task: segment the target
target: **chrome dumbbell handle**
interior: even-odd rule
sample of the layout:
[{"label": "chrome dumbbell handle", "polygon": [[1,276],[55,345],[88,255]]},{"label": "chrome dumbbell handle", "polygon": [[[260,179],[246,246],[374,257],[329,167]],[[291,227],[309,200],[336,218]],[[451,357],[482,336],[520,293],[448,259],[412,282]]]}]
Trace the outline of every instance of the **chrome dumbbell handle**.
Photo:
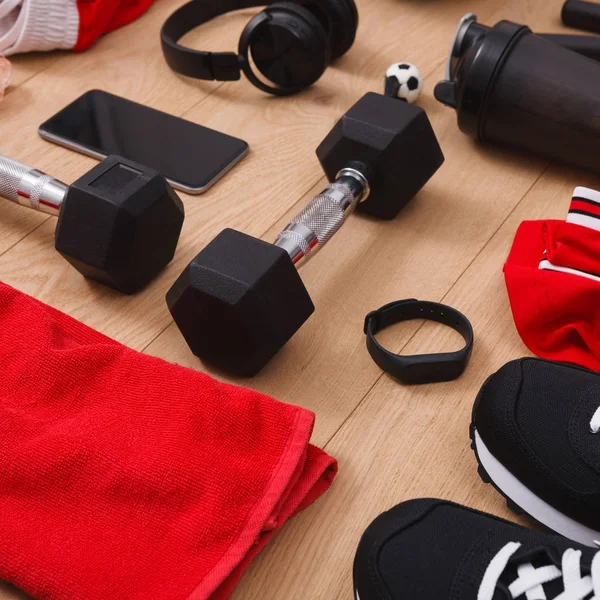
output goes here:
[{"label": "chrome dumbbell handle", "polygon": [[57,216],[68,189],[67,185],[35,169],[7,157],[0,156],[0,197],[23,206],[52,215]]},{"label": "chrome dumbbell handle", "polygon": [[334,182],[305,206],[279,235],[274,245],[285,250],[290,256],[294,264],[298,264],[303,258],[307,260],[326,244],[341,227],[347,218],[355,209],[358,203],[366,199],[369,193],[369,185],[367,179],[359,170],[348,168],[341,171]]}]

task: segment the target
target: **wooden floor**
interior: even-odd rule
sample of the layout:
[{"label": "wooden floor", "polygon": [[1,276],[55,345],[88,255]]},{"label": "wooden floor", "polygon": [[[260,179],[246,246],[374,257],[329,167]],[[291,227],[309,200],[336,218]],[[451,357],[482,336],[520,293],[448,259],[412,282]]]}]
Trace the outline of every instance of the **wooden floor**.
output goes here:
[{"label": "wooden floor", "polygon": [[[270,241],[298,208],[325,184],[314,150],[338,117],[366,91],[381,91],[383,73],[390,63],[402,60],[417,64],[426,78],[426,89],[419,103],[427,110],[446,156],[446,164],[404,212],[392,223],[354,216],[325,250],[303,268],[302,275],[317,307],[316,313],[259,378],[238,382],[317,412],[314,442],[339,459],[341,472],[330,492],[288,524],[252,565],[234,594],[236,600],[351,599],[351,562],[361,533],[377,514],[408,498],[441,496],[510,518],[500,495],[479,480],[467,435],[472,404],[484,379],[504,363],[527,353],[514,328],[501,271],[518,224],[525,219],[565,218],[573,186],[600,187],[600,180],[537,158],[479,146],[457,130],[455,113],[433,100],[433,87],[442,77],[446,55],[459,17],[475,10],[483,23],[492,24],[503,17],[528,24],[536,31],[561,31],[559,0],[358,0],[361,22],[355,46],[311,91],[288,99],[269,98],[245,82],[222,84],[185,80],[168,71],[157,43],[160,24],[182,0],[159,0],[141,20],[101,40],[92,50],[80,55],[61,53],[14,58],[15,80],[0,108],[0,152],[42,169],[70,183],[95,162],[40,140],[37,125],[82,93],[98,87],[248,140],[252,153],[208,194],[198,197],[184,196],[187,219],[175,261],[149,289],[134,297],[124,297],[85,280],[53,250],[54,220],[4,202],[0,227],[0,279],[136,349],[197,369],[205,368],[188,350],[165,306],[164,293],[191,258],[223,227],[232,227]],[[390,301],[411,297],[442,302],[458,307],[473,321],[477,341],[470,368],[459,382],[420,387],[404,387],[380,372],[366,352],[362,326],[366,313]],[[458,348],[460,339],[444,327],[413,322],[387,330],[380,338],[397,352],[415,353]],[[194,47],[232,48],[251,12],[229,15],[188,36]],[[21,597],[7,588],[0,592],[1,599]]]}]

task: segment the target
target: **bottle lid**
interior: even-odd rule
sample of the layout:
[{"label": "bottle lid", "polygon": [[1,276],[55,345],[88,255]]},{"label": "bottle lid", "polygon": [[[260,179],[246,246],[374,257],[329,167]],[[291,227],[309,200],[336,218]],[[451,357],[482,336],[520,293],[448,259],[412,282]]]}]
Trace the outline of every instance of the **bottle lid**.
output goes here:
[{"label": "bottle lid", "polygon": [[484,139],[485,111],[488,95],[515,43],[524,34],[531,31],[528,27],[505,21],[501,21],[491,28],[478,23],[475,15],[469,13],[461,19],[451,47],[446,69],[446,80],[437,84],[434,94],[438,101],[457,110],[459,128],[464,132],[479,139]]}]

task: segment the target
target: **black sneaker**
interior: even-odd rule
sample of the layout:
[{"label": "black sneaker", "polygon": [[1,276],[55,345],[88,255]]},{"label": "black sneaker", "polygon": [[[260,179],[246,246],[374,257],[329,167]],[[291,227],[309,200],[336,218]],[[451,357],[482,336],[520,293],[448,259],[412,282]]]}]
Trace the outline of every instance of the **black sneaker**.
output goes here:
[{"label": "black sneaker", "polygon": [[441,500],[413,500],[400,505],[378,517],[367,529],[358,547],[354,565],[354,581],[356,600],[581,600],[600,598],[600,553],[554,534],[536,532],[485,514]]},{"label": "black sneaker", "polygon": [[535,359],[523,359],[509,363],[489,378],[482,388],[474,407],[471,429],[472,444],[479,464],[479,473],[484,481],[492,484],[509,501],[509,507],[518,512],[524,512],[546,527],[578,542],[591,546],[600,538],[600,375],[582,368]]}]

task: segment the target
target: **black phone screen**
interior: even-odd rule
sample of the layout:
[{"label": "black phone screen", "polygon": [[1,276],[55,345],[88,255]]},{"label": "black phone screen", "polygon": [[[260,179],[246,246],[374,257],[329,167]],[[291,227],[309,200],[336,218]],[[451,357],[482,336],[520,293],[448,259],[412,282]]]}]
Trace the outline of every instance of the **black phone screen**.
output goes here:
[{"label": "black phone screen", "polygon": [[99,90],[93,90],[86,93],[44,123],[40,128],[40,133],[44,138],[94,156],[119,155],[157,170],[178,187],[187,191],[201,192],[206,189],[248,152],[248,145],[244,141],[128,100]]}]

